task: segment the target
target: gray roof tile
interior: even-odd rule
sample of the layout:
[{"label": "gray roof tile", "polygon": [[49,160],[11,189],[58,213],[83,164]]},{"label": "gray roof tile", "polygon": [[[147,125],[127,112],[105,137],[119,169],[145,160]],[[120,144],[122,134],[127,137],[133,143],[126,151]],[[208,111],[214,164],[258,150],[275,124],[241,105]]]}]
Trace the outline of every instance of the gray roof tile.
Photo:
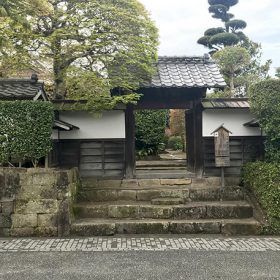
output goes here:
[{"label": "gray roof tile", "polygon": [[159,57],[157,65],[157,71],[150,83],[145,85],[144,87],[176,87],[180,88],[185,87],[203,87],[218,88],[225,87],[226,85],[217,65],[213,61],[206,57]]},{"label": "gray roof tile", "polygon": [[0,100],[33,100],[41,90],[42,94],[42,95],[44,99],[47,99],[44,89],[44,85],[43,83],[33,79],[0,79]]}]

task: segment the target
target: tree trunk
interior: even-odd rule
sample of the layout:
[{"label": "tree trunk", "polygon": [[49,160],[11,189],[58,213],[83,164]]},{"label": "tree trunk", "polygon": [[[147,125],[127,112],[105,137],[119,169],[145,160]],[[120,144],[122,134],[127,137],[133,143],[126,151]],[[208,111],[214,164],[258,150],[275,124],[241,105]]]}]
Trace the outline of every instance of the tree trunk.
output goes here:
[{"label": "tree trunk", "polygon": [[232,74],[230,77],[230,93],[231,97],[233,97],[235,93],[234,78],[234,77]]},{"label": "tree trunk", "polygon": [[60,39],[56,39],[53,44],[52,48],[54,52],[53,68],[54,74],[54,99],[64,99],[65,97],[66,92],[65,85],[65,75],[66,69],[63,65],[62,57],[61,52],[61,43]]}]

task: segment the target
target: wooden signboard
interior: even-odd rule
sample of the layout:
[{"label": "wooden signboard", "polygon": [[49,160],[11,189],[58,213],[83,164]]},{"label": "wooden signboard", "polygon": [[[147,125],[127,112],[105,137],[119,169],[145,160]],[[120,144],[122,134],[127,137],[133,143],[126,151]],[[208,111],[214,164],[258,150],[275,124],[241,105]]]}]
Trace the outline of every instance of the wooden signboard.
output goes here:
[{"label": "wooden signboard", "polygon": [[214,133],[215,139],[215,159],[216,167],[229,167],[230,165],[230,154],[229,135],[230,131],[229,131],[222,126],[221,127],[217,129]]},{"label": "wooden signboard", "polygon": [[222,125],[213,132],[215,141],[215,163],[216,167],[220,167],[221,169],[221,173],[222,187],[226,186],[225,185],[225,176],[224,172],[225,167],[229,167],[230,165],[230,148],[229,135],[231,132]]}]

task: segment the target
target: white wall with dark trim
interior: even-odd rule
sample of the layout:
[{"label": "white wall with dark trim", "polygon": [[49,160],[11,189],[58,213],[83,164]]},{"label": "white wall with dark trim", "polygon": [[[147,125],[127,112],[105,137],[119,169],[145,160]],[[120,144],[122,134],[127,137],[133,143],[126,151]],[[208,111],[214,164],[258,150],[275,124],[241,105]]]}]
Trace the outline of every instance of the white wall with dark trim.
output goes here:
[{"label": "white wall with dark trim", "polygon": [[231,136],[242,136],[246,137],[251,136],[261,136],[261,129],[254,127],[245,127],[244,124],[253,120],[256,117],[247,109],[207,109],[203,111],[203,137],[214,137],[211,134],[213,131],[223,124],[225,125],[223,126],[232,132]]},{"label": "white wall with dark trim", "polygon": [[113,110],[111,111],[106,111],[98,115],[91,114],[87,112],[77,111],[64,111],[59,113],[59,118],[60,120],[78,127],[78,130],[66,131],[53,131],[53,139],[104,139],[125,139],[125,115],[124,111],[120,110]]}]

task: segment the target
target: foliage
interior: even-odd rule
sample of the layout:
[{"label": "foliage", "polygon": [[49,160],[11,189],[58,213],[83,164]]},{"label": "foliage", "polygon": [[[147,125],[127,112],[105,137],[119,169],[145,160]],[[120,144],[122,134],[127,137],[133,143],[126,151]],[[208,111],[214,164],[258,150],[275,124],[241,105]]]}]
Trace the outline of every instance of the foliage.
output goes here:
[{"label": "foliage", "polygon": [[227,46],[232,46],[237,44],[243,42],[246,37],[242,31],[242,30],[246,28],[247,24],[244,20],[233,19],[234,15],[229,12],[230,8],[238,3],[238,0],[208,0],[209,5],[210,5],[209,9],[209,13],[211,13],[213,18],[220,19],[224,23],[224,27],[212,28],[205,31],[204,36],[199,39],[198,43],[210,49],[210,52],[213,53]]},{"label": "foliage", "polygon": [[167,120],[168,114],[166,110],[143,110],[139,111],[136,111],[135,115],[136,121],[136,149],[141,151],[149,151],[149,155],[150,154],[156,155],[162,149],[162,145],[165,139],[165,131]]},{"label": "foliage", "polygon": [[111,88],[136,89],[144,81],[150,78],[154,69],[153,65],[156,60],[158,41],[158,32],[143,5],[136,0],[90,0],[86,1],[74,0],[69,1],[61,0],[54,1],[46,0],[50,8],[47,14],[32,14],[28,16],[29,27],[25,33],[25,37],[28,41],[25,46],[29,53],[48,61],[53,65],[54,85],[54,92],[56,97],[65,98],[65,81],[69,70],[72,66],[97,73],[104,78]]},{"label": "foliage", "polygon": [[47,102],[21,101],[2,101],[0,104],[0,163],[17,162],[28,160],[34,161],[33,162],[36,167],[36,162],[42,157],[46,156],[52,147],[51,135],[54,116],[54,112],[52,104]]},{"label": "foliage", "polygon": [[246,67],[250,62],[250,55],[248,51],[244,48],[236,46],[231,46],[233,47],[225,47],[224,49],[217,52],[213,55],[213,57],[221,67],[221,71],[224,76],[226,81],[230,86],[229,85],[230,94],[232,97],[235,93],[235,88],[238,81],[238,76],[244,67]]},{"label": "foliage", "polygon": [[[97,73],[74,68],[69,74],[66,79],[67,97],[73,100],[85,100],[86,102],[82,107],[83,110],[87,110],[93,112],[98,112],[107,109],[107,110],[115,108],[117,104],[129,104],[136,104],[140,97],[140,95],[130,92],[124,95],[117,95],[111,96],[110,91],[110,87],[107,81],[98,75],[97,77]],[[71,109],[76,109],[72,107]]]},{"label": "foliage", "polygon": [[280,80],[280,67],[277,67],[276,70],[275,77],[279,78]]},{"label": "foliage", "polygon": [[251,105],[251,109],[258,119],[261,127],[266,134],[267,138],[266,143],[266,153],[267,159],[271,161],[280,162],[280,102],[280,79],[267,79],[251,86],[249,90],[250,101]]},{"label": "foliage", "polygon": [[255,162],[246,165],[244,169],[243,175],[243,179],[246,186],[253,190],[257,197],[262,207],[266,212],[268,220],[270,226],[266,230],[267,234],[268,233],[280,234],[280,165],[275,163]]},{"label": "foliage", "polygon": [[28,17],[36,15],[42,16],[51,11],[50,8],[45,0],[2,0],[0,3],[0,27],[1,31],[0,46],[0,77],[6,77],[14,74],[29,67],[31,62],[30,54],[26,47],[30,43],[28,34],[30,26],[28,21]]},{"label": "foliage", "polygon": [[[236,96],[242,96],[246,95],[249,87],[254,82],[262,80],[268,77],[268,73],[271,65],[271,60],[268,60],[264,63],[262,63],[262,58],[261,45],[250,40],[242,31],[247,27],[247,23],[242,20],[233,19],[233,15],[228,12],[230,8],[238,3],[238,0],[209,0],[210,7],[209,10],[213,17],[219,19],[224,23],[224,27],[211,28],[206,30],[203,37],[198,40],[198,43],[210,49],[210,53],[213,54],[222,49],[228,46],[237,46],[245,48],[250,53],[250,62],[243,65],[236,75],[234,83]],[[228,83],[229,89],[231,89],[230,79],[225,74],[225,78]],[[225,95],[233,95],[233,91],[226,89]]]},{"label": "foliage", "polygon": [[182,137],[178,136],[173,136],[169,138],[168,143],[168,148],[174,150],[183,150],[184,148],[184,143]]}]

